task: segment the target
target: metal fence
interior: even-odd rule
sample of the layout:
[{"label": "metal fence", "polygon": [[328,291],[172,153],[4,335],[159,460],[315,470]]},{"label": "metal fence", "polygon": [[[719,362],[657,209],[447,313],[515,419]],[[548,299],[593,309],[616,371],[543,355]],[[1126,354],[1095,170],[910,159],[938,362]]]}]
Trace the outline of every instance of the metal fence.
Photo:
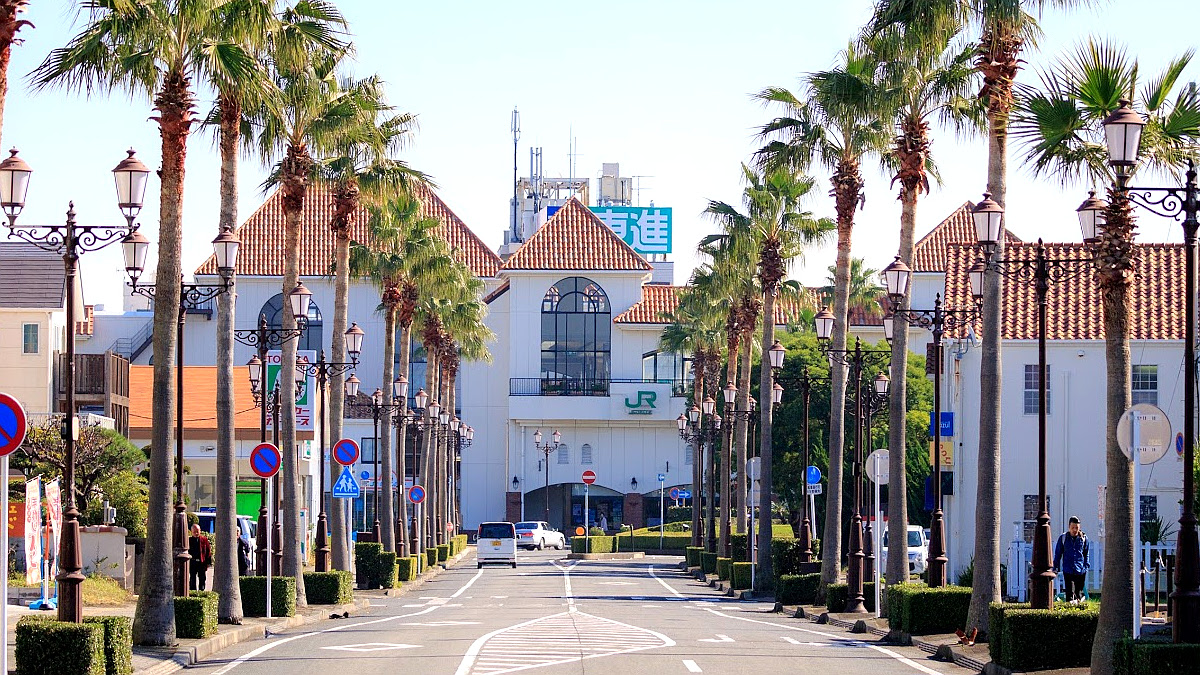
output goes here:
[{"label": "metal fence", "polygon": [[[1020,541],[1010,543],[1007,554],[1007,583],[1005,595],[1023,602],[1028,600],[1029,575],[1032,569],[1032,544]],[[1143,587],[1146,592],[1153,592],[1156,577],[1161,589],[1168,586],[1166,561],[1175,555],[1175,542],[1164,544],[1141,544],[1138,559],[1138,567],[1142,571]],[[1101,591],[1104,566],[1104,548],[1102,540],[1089,541],[1089,555],[1091,566],[1086,575],[1085,586],[1089,593]],[[1061,574],[1055,579],[1055,594],[1062,592],[1063,582]]]},{"label": "metal fence", "polygon": [[510,396],[589,396],[606,397],[610,395],[611,384],[616,383],[649,384],[670,384],[673,397],[685,396],[689,382],[680,380],[584,378],[510,378]]}]

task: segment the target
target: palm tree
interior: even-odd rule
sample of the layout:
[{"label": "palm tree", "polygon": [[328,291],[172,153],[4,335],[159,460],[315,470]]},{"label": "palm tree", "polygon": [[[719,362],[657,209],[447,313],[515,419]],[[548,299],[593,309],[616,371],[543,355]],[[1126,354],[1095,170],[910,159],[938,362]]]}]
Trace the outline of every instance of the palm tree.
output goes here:
[{"label": "palm tree", "polygon": [[7,69],[10,61],[12,44],[16,41],[16,35],[22,27],[27,25],[32,26],[30,22],[16,18],[23,12],[28,4],[28,0],[1,0],[0,5],[0,129],[2,131],[4,106],[8,89]]},{"label": "palm tree", "polygon": [[[1094,37],[1041,72],[1039,89],[1020,87],[1012,122],[1013,134],[1024,142],[1024,161],[1037,176],[1056,177],[1066,186],[1084,181],[1096,185],[1115,185],[1115,176],[1107,164],[1102,121],[1121,105],[1121,100],[1136,93],[1138,106],[1149,114],[1141,142],[1142,167],[1152,172],[1177,174],[1189,149],[1200,139],[1200,91],[1193,82],[1182,86],[1181,76],[1195,53],[1190,49],[1170,61],[1160,74],[1138,88],[1139,63],[1122,48]],[[1134,257],[1135,221],[1130,200],[1122,189],[1110,188],[1105,224],[1094,246],[1106,334],[1107,464],[1106,526],[1115,532],[1131,532],[1138,522],[1133,493],[1133,468],[1119,448],[1116,430],[1120,417],[1132,403],[1128,307]],[[1103,588],[1104,597],[1090,663],[1093,673],[1113,672],[1113,643],[1126,633],[1133,616],[1135,550],[1128,537],[1105,538]]]},{"label": "palm tree", "polygon": [[[192,111],[195,101],[193,79],[246,79],[253,63],[238,40],[240,17],[224,15],[225,0],[130,0],[118,3],[92,3],[87,24],[66,46],[52,51],[30,76],[35,89],[59,86],[88,94],[119,89],[152,97],[161,139],[159,250],[155,282],[156,294],[164,298],[178,298],[182,279],[181,254],[184,168],[188,135],[195,120]],[[134,620],[134,641],[146,645],[167,645],[175,642],[171,521],[171,489],[175,458],[169,453],[163,453],[150,467],[147,539],[143,581]],[[174,390],[172,376],[177,335],[177,305],[173,302],[156,303],[153,322],[154,386],[152,447],[171,448],[173,435]],[[209,78],[210,70],[218,65],[229,70]]]},{"label": "palm tree", "polygon": [[[857,308],[868,316],[881,316],[883,309],[878,303],[884,291],[883,287],[879,284],[879,270],[866,267],[865,259],[852,257],[850,261],[849,288],[847,293],[848,297],[848,306]],[[828,268],[829,275],[827,279],[830,289],[836,285],[836,265]]]},{"label": "palm tree", "polygon": [[[835,321],[831,347],[836,350],[845,350],[848,320],[851,237],[855,213],[863,199],[862,160],[885,153],[890,138],[884,120],[892,116],[880,86],[880,66],[874,53],[851,44],[840,56],[840,63],[832,70],[807,75],[807,98],[802,99],[784,88],[770,88],[757,95],[762,102],[783,106],[784,114],[764,126],[761,132],[764,137],[776,139],[757,152],[759,159],[766,166],[786,165],[804,168],[816,162],[830,170],[837,221],[837,251],[833,310]],[[829,445],[830,470],[828,503],[841,504],[846,383],[847,375],[844,369],[834,368],[831,375],[831,413]],[[842,518],[827,516],[822,540],[822,591],[830,583],[837,582],[839,567]],[[772,316],[764,306],[764,316]]]}]

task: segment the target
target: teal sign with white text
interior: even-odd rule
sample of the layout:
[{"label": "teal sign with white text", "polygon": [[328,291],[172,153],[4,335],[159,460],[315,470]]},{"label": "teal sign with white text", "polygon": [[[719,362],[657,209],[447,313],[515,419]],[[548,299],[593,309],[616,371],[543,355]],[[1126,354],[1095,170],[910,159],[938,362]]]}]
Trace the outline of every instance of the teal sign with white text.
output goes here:
[{"label": "teal sign with white text", "polygon": [[[672,252],[672,209],[668,207],[612,206],[592,206],[587,207],[616,234],[640,254],[666,254]],[[547,207],[547,217],[553,216],[559,207]]]}]

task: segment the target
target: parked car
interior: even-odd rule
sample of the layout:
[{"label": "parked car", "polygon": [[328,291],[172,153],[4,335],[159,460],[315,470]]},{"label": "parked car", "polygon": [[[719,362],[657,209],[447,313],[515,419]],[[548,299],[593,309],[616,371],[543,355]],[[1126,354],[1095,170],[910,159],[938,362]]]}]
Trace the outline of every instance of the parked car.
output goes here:
[{"label": "parked car", "polygon": [[[925,530],[919,526],[910,525],[907,529],[909,568],[910,574],[922,574],[926,570],[928,555],[928,539]],[[880,557],[881,561],[881,572],[886,571],[888,551],[888,534],[885,528],[883,539],[883,550]]]},{"label": "parked car", "polygon": [[512,522],[486,522],[480,524],[477,531],[477,565],[480,569],[486,564],[511,564],[512,568],[517,568],[516,553],[517,546],[516,530]]},{"label": "parked car", "polygon": [[563,550],[566,546],[566,539],[564,534],[543,521],[528,521],[526,522],[518,522],[515,526],[517,536],[518,546],[531,550],[542,550],[549,546],[557,550]]}]

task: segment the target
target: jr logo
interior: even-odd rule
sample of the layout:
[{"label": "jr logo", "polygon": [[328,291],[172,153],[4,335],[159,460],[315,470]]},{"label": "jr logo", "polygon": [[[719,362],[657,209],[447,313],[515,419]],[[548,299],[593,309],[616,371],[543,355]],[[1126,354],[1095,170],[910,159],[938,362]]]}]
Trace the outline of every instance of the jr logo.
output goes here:
[{"label": "jr logo", "polygon": [[635,414],[650,415],[656,407],[655,403],[657,396],[656,392],[652,391],[638,391],[636,401],[631,402],[629,398],[625,398],[625,404],[628,409],[629,414]]}]

